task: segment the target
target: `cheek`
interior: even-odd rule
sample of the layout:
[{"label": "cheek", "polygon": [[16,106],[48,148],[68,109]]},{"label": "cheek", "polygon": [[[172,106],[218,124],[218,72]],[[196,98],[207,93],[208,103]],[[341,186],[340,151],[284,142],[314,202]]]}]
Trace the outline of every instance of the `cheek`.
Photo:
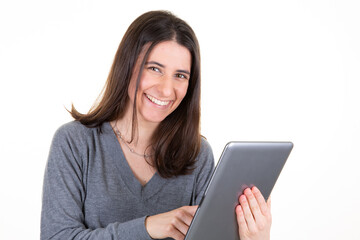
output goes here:
[{"label": "cheek", "polygon": [[[144,70],[141,76],[140,77],[139,83],[138,90],[137,94],[138,96],[142,94],[143,90],[150,88],[152,83],[154,83],[151,80],[151,76],[149,75],[145,69]],[[134,80],[134,84],[133,88],[135,92],[136,82],[137,79]]]}]

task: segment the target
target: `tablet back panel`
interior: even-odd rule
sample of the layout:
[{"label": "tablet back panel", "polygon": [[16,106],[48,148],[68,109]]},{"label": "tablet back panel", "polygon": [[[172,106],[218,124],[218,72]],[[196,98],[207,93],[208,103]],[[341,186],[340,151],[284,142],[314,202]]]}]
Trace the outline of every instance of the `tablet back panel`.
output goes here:
[{"label": "tablet back panel", "polygon": [[247,187],[257,186],[260,190],[265,198],[268,198],[281,171],[290,153],[293,146],[292,142],[231,142],[226,145],[209,183],[203,199],[195,215],[185,239],[186,240],[217,240],[221,239],[232,240],[239,240],[235,209],[238,204],[238,198]]}]

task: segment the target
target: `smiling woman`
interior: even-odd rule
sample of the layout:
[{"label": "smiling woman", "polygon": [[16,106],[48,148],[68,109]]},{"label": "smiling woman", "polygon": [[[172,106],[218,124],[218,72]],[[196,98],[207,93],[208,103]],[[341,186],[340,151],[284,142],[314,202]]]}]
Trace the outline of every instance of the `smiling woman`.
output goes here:
[{"label": "smiling woman", "polygon": [[[166,41],[156,45],[150,53],[140,80],[137,92],[137,104],[136,108],[138,113],[138,120],[142,124],[147,124],[152,123],[156,126],[175,110],[179,106],[186,94],[189,82],[191,63],[191,55],[188,49],[180,45],[174,41]],[[130,83],[128,94],[130,98],[130,105],[135,101],[134,95],[136,87],[136,78],[134,77],[133,78]],[[136,63],[140,66],[140,60]],[[134,69],[139,69],[138,65]],[[137,72],[132,76],[137,76]]]},{"label": "smiling woman", "polygon": [[[198,41],[191,27],[182,20],[167,12],[153,11],[142,15],[133,22],[125,34],[120,44],[107,81],[104,93],[99,103],[90,110],[88,114],[80,114],[73,106],[71,113],[76,120],[89,127],[98,127],[105,122],[111,122],[112,126],[116,126],[135,151],[146,155],[153,154],[154,156],[150,165],[154,165],[160,175],[165,178],[190,173],[200,149],[201,142],[200,129],[200,54]],[[150,130],[145,133],[142,129]]]},{"label": "smiling woman", "polygon": [[[60,127],[54,136],[49,155],[44,180],[41,225],[41,239],[161,239],[165,238],[184,239],[199,203],[203,196],[214,167],[214,162],[211,146],[200,136],[200,58],[199,47],[195,34],[188,24],[168,12],[154,11],[143,14],[132,23],[123,38],[118,49],[102,95],[99,102],[86,114],[79,113],[73,105],[70,112],[75,120]],[[269,235],[271,218],[264,219],[263,214],[270,212],[260,193],[256,192],[256,199],[249,189],[241,199],[241,206],[236,211],[243,230],[250,221],[250,236],[247,230],[239,232],[243,239],[255,239],[260,236],[265,240]],[[253,215],[262,222],[255,221],[250,209],[260,209],[260,202],[262,213],[258,211]]]}]

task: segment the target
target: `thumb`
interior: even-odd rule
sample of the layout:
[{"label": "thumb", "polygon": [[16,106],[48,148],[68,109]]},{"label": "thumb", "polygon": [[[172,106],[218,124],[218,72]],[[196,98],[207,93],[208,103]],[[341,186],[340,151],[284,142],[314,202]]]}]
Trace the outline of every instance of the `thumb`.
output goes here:
[{"label": "thumb", "polygon": [[267,201],[267,205],[270,211],[271,209],[271,197],[270,195]]}]

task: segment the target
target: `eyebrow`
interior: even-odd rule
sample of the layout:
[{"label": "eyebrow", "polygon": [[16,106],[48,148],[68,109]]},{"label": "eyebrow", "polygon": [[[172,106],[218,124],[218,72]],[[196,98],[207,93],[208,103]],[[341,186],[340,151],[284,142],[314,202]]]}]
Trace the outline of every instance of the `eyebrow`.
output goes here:
[{"label": "eyebrow", "polygon": [[[159,66],[163,68],[165,68],[165,65],[162,64],[155,61],[148,61],[150,62],[145,62],[145,65],[152,64],[158,65]],[[186,70],[177,70],[177,72],[184,73],[190,75],[190,72]]]}]

